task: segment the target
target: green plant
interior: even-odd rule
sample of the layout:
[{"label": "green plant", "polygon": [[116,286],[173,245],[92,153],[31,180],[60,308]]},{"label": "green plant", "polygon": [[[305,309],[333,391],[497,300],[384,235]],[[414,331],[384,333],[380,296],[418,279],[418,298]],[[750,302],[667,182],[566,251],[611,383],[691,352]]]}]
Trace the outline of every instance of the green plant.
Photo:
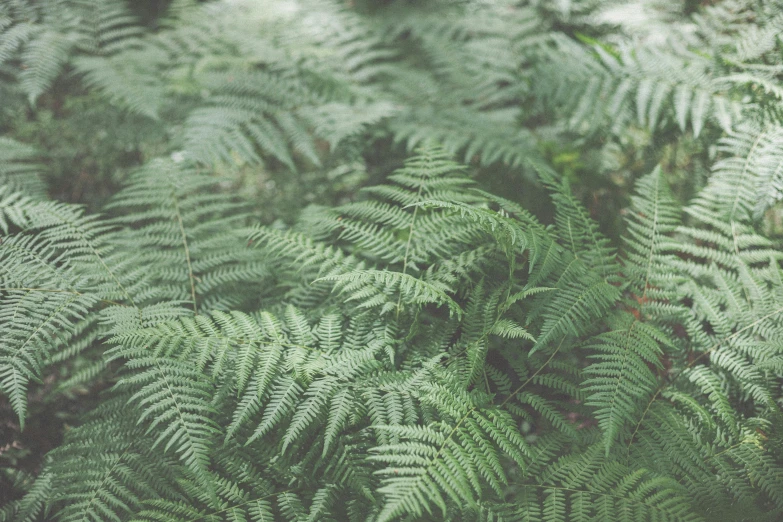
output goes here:
[{"label": "green plant", "polygon": [[44,506],[63,520],[112,518],[186,520],[224,516],[393,520],[400,517],[514,517],[541,511],[546,520],[575,514],[622,520],[628,517],[695,520],[725,513],[775,517],[782,511],[780,446],[767,438],[778,424],[782,292],[778,252],[740,222],[724,226],[696,205],[703,226],[683,227],[660,170],[640,180],[630,215],[622,264],[577,201],[549,170],[539,167],[556,204],[556,225],[547,228],[515,204],[478,191],[438,149],[424,149],[384,184],[367,189],[368,199],[310,215],[296,232],[257,227],[241,234],[229,233],[247,217],[227,199],[201,193],[215,182],[212,177],[155,163],[133,179],[110,206],[128,212],[124,217],[98,221],[69,206],[6,196],[4,213],[22,231],[3,240],[3,389],[23,423],[27,382],[40,377],[45,360],[67,362],[96,348],[94,365],[75,374],[64,386],[102,372],[118,372],[115,386],[83,425],[70,431],[26,496],[5,510],[20,520],[31,519]]},{"label": "green plant", "polygon": [[[704,7],[643,1],[647,30],[610,23],[623,2],[431,2],[427,6],[323,3],[177,2],[149,27],[139,26],[121,1],[11,2],[0,5],[0,94],[8,97],[0,149],[0,405],[5,431],[24,434],[47,412],[57,411],[58,437],[45,455],[28,455],[13,442],[0,446],[1,521],[391,520],[678,520],[775,521],[783,517],[783,257],[776,229],[782,195],[779,2],[728,0]],[[55,200],[76,166],[91,189],[84,198],[91,208]],[[68,143],[92,134],[93,125],[114,125],[111,143],[90,142],[69,158]],[[621,216],[600,215],[609,198]],[[259,209],[279,193],[284,203]],[[700,167],[701,177],[681,182]]]}]

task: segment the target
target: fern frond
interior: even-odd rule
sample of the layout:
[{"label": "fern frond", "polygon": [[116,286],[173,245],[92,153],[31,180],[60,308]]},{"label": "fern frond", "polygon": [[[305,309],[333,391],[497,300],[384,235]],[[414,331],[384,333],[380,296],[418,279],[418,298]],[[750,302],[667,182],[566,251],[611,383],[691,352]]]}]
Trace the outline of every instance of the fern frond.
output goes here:
[{"label": "fern frond", "polygon": [[[31,196],[42,199],[46,191],[42,177],[43,167],[40,163],[40,154],[35,148],[3,136],[0,140],[0,181],[7,189],[12,188]],[[7,234],[7,229],[3,228]]]},{"label": "fern frond", "polygon": [[165,357],[150,357],[142,352],[129,359],[126,366],[132,373],[118,381],[118,387],[133,387],[135,393],[128,399],[143,411],[138,417],[138,422],[147,426],[146,433],[157,432],[152,444],[153,449],[160,444],[166,452],[173,450],[189,471],[201,480],[211,495],[215,494],[206,473],[210,463],[210,451],[213,439],[219,430],[214,418],[215,410],[210,400],[214,394],[214,384],[189,363]]},{"label": "fern frond", "polygon": [[367,308],[382,306],[381,313],[390,312],[394,307],[394,297],[398,295],[402,303],[421,305],[429,303],[447,306],[450,313],[458,317],[462,315],[462,311],[458,304],[448,295],[449,288],[435,281],[429,282],[417,279],[407,274],[396,272],[373,270],[363,270],[341,275],[327,276],[319,280],[336,282],[335,289],[341,293],[350,294],[345,298],[349,301],[360,300],[358,307]]},{"label": "fern frond", "polygon": [[[74,429],[69,433],[64,445],[55,452],[55,458],[46,471],[51,481],[50,498],[46,504],[56,506],[57,519],[70,521],[125,518],[141,507],[143,501],[158,498],[163,491],[171,490],[178,475],[172,471],[172,462],[169,458],[153,454],[150,450],[153,441],[145,436],[143,426],[137,426],[134,420],[139,412],[123,404],[127,397],[118,396],[100,406],[84,425]],[[97,456],[96,460],[88,459],[90,455]]]},{"label": "fern frond", "polygon": [[[0,247],[3,268],[0,272],[0,291],[4,296],[0,314],[0,329],[4,331],[2,350],[2,391],[9,396],[22,425],[25,417],[28,384],[30,380],[38,380],[45,365],[51,362],[58,350],[62,350],[79,330],[76,325],[99,301],[112,302],[116,299],[127,299],[132,303],[129,291],[139,278],[123,273],[122,264],[107,240],[108,227],[83,214],[80,208],[58,203],[33,201],[28,198],[11,196],[2,201],[6,205],[2,212],[14,221],[15,225],[38,233],[34,235],[17,235],[5,240]],[[88,345],[74,342],[70,350],[77,353]],[[63,258],[63,252],[68,252],[68,260]]]},{"label": "fern frond", "polygon": [[543,323],[532,351],[537,351],[550,345],[554,339],[570,335],[577,336],[584,334],[590,328],[591,320],[609,309],[619,296],[617,288],[599,279],[594,279],[583,282],[575,283],[568,283],[553,292],[542,312]]},{"label": "fern frond", "polygon": [[232,287],[239,289],[237,282],[252,279],[262,280],[269,272],[260,257],[243,242],[242,233],[236,233],[235,229],[243,225],[247,217],[243,207],[233,201],[229,195],[205,194],[216,186],[214,178],[165,161],[156,161],[134,174],[126,186],[106,208],[122,213],[113,222],[131,227],[116,237],[115,243],[128,250],[140,250],[141,262],[158,269],[147,275],[156,286],[157,299],[167,297],[173,301],[190,300],[193,310],[222,306],[215,296],[220,292]]},{"label": "fern frond", "polygon": [[633,422],[657,386],[658,380],[652,369],[661,370],[660,360],[663,354],[658,343],[668,343],[663,333],[651,326],[637,320],[628,314],[618,318],[614,330],[593,338],[594,345],[583,347],[587,349],[594,349],[599,353],[591,357],[601,361],[590,364],[583,372],[590,377],[584,382],[585,390],[589,395],[586,403],[597,408],[595,413],[599,425],[604,433],[603,441],[607,458],[615,442],[624,440],[623,428]]},{"label": "fern frond", "polygon": [[[675,481],[656,474],[650,470],[630,468],[616,461],[601,461],[599,446],[590,446],[583,453],[562,458],[552,464],[549,472],[545,474],[545,480],[538,484],[519,484],[520,508],[542,513],[545,520],[589,520],[595,518],[614,521],[663,519],[693,522],[704,519],[693,513],[688,491]],[[506,509],[511,508],[511,513],[524,516],[524,512],[505,504]]]},{"label": "fern frond", "polygon": [[615,254],[608,239],[600,232],[596,223],[589,216],[583,207],[574,197],[566,181],[559,182],[557,174],[548,167],[540,163],[532,162],[533,166],[537,171],[542,182],[551,192],[556,211],[555,219],[560,236],[561,243],[590,268],[597,271],[607,280],[616,274],[618,267],[614,258]]},{"label": "fern frond", "polygon": [[679,210],[659,167],[652,172],[639,180],[636,187],[637,195],[632,197],[632,212],[627,220],[626,247],[625,255],[627,260],[625,268],[632,283],[634,293],[638,296],[642,313],[658,299],[665,299],[671,296],[673,277],[667,265],[671,263],[673,244],[668,237],[675,229],[679,223]]},{"label": "fern frond", "polygon": [[431,505],[438,506],[445,517],[447,509],[446,500],[450,499],[459,505],[474,505],[486,483],[498,490],[507,480],[499,465],[498,456],[503,451],[522,465],[531,452],[523,439],[508,428],[508,414],[494,409],[483,410],[476,407],[474,402],[464,394],[458,397],[449,397],[450,389],[435,386],[424,390],[430,394],[426,400],[431,403],[440,403],[441,407],[448,405],[449,416],[454,421],[436,423],[426,426],[375,426],[400,438],[400,443],[377,446],[371,459],[385,463],[387,467],[378,473],[383,477],[383,484],[379,491],[384,494],[385,502],[378,520],[390,520],[406,514],[418,517],[431,512]]},{"label": "fern frond", "polygon": [[19,82],[31,105],[45,92],[49,89],[75,54],[99,55],[108,53],[124,41],[137,39],[141,32],[124,4],[116,0],[101,2],[86,0],[72,0],[48,5],[36,10],[34,15],[13,26],[11,31],[0,42],[0,63],[17,56],[25,64],[18,76]]},{"label": "fern frond", "polygon": [[146,50],[129,49],[109,58],[102,56],[81,56],[73,61],[73,65],[81,76],[86,87],[105,94],[109,101],[134,113],[154,119],[158,119],[160,110],[164,102],[163,86],[141,64],[147,56]]},{"label": "fern frond", "polygon": [[[682,132],[690,121],[694,135],[698,137],[710,117],[715,118],[723,129],[729,129],[743,111],[742,103],[733,99],[713,79],[715,74],[709,61],[704,57],[651,46],[641,49],[625,44],[609,52],[597,45],[589,49],[557,34],[552,38],[557,53],[544,49],[539,67],[538,96],[566,113],[570,127],[582,131],[595,128],[596,123],[609,121],[616,130],[622,128],[635,118],[638,124],[654,130],[671,113]],[[553,83],[563,79],[562,70],[569,70],[570,74],[565,83]],[[564,69],[563,56],[567,56],[569,65]]]},{"label": "fern frond", "polygon": [[76,43],[71,35],[63,34],[50,29],[42,29],[35,39],[27,43],[20,57],[28,65],[19,75],[21,87],[28,96],[28,101],[32,104],[49,88],[60,73]]},{"label": "fern frond", "polygon": [[708,184],[693,204],[698,208],[709,209],[720,219],[747,223],[754,219],[758,219],[765,211],[781,199],[781,188],[783,184],[783,157],[780,152],[783,141],[783,128],[777,125],[761,127],[749,122],[739,126],[719,142],[719,150],[728,156],[713,164],[713,172]]}]

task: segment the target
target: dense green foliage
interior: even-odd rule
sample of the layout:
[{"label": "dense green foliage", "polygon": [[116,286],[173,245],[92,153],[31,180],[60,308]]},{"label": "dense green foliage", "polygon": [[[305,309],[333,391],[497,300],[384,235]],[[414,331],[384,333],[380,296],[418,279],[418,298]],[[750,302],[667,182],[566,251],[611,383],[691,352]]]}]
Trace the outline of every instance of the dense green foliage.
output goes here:
[{"label": "dense green foliage", "polygon": [[393,521],[397,520],[564,521],[773,521],[783,519],[783,104],[783,4],[779,0],[665,1],[332,1],[176,0],[167,6],[118,0],[9,0],[0,4],[0,368],[0,521]]}]

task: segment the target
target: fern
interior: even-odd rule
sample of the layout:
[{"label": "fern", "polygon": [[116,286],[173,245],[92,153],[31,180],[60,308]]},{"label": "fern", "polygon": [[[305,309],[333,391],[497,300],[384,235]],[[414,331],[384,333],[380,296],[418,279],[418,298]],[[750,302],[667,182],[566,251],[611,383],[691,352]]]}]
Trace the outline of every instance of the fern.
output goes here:
[{"label": "fern", "polygon": [[[43,506],[36,496],[44,494],[63,520],[77,513],[144,520],[222,516],[282,518],[367,513],[378,519],[508,512],[503,493],[510,487],[527,511],[561,519],[567,513],[624,520],[626,509],[646,517],[694,520],[710,501],[708,489],[688,504],[678,483],[698,483],[710,467],[681,467],[694,458],[690,441],[668,466],[649,455],[672,449],[657,435],[659,415],[668,415],[677,439],[698,440],[687,415],[714,419],[709,429],[721,431],[718,465],[754,456],[733,452],[755,421],[739,418],[732,405],[737,392],[767,409],[777,400],[761,371],[752,366],[752,335],[777,336],[776,293],[763,284],[777,268],[758,264],[758,256],[723,264],[712,276],[738,310],[746,302],[759,309],[730,325],[714,325],[736,349],[710,348],[710,366],[685,365],[670,383],[659,379],[664,357],[682,357],[678,343],[670,340],[672,321],[682,320],[695,342],[710,341],[698,321],[719,303],[706,286],[690,311],[665,301],[691,277],[705,277],[695,262],[674,257],[677,210],[657,172],[639,182],[623,266],[617,265],[583,210],[550,173],[543,174],[563,212],[550,230],[509,202],[468,188],[469,183],[438,149],[429,149],[391,177],[392,184],[366,191],[372,199],[341,206],[302,223],[322,239],[255,228],[251,248],[227,233],[217,242],[211,236],[246,219],[242,209],[220,194],[201,198],[215,183],[197,172],[159,164],[137,174],[109,208],[120,213],[105,226],[70,207],[18,198],[9,202],[24,207],[9,214],[27,231],[4,242],[4,252],[37,254],[7,267],[10,275],[21,279],[33,258],[45,261],[67,246],[79,268],[56,263],[46,273],[35,267],[36,288],[59,290],[42,302],[55,310],[58,324],[77,332],[79,318],[110,299],[95,340],[109,335],[106,361],[122,366],[111,393],[120,404],[121,423],[97,416],[72,433],[41,478],[49,489],[32,489],[25,505]],[[261,272],[277,280],[265,298],[267,310],[223,312],[208,296],[229,285],[255,279]],[[104,460],[75,475],[68,462],[81,458],[94,436],[112,444]],[[143,273],[113,259],[111,251],[128,252],[133,245],[145,245],[138,262],[156,269]],[[771,482],[759,480],[737,495],[777,500]],[[23,417],[23,385],[6,380],[7,392]],[[566,413],[596,420],[598,429],[573,427]],[[584,372],[574,371],[567,361],[581,352],[590,355]],[[541,437],[533,443],[519,431],[520,422],[532,423]],[[260,467],[249,475],[228,463],[248,459]],[[85,304],[73,313],[60,311],[62,299]],[[24,332],[24,324],[11,316],[2,318],[16,332]],[[777,468],[768,458],[760,461],[759,476]],[[615,281],[624,281],[628,305],[622,303]],[[389,313],[355,313],[354,300],[363,307]],[[299,309],[286,302],[294,295],[307,307]],[[40,365],[31,365],[23,378],[41,373]],[[301,270],[290,270],[292,260],[307,260]],[[103,271],[84,272],[87,263],[97,263]],[[170,471],[163,475],[153,466],[165,462]],[[750,237],[737,245],[756,245]]]},{"label": "fern", "polygon": [[471,406],[473,402],[467,396],[455,397],[441,389],[425,387],[422,391],[431,395],[425,399],[454,415],[453,423],[440,423],[424,427],[377,427],[400,437],[401,443],[378,446],[373,450],[379,454],[370,457],[389,465],[381,473],[384,479],[379,492],[385,496],[385,503],[377,519],[390,520],[404,513],[421,517],[425,511],[431,513],[430,503],[439,506],[444,517],[447,509],[446,499],[470,506],[486,484],[499,493],[506,478],[497,455],[498,447],[516,460],[524,462],[524,455],[531,453],[522,437],[506,428],[507,418],[495,411],[482,412]]},{"label": "fern", "polygon": [[43,168],[38,162],[40,157],[38,152],[32,147],[8,138],[3,138],[0,142],[0,179],[4,186],[16,189],[20,192],[33,196],[40,197],[44,196],[46,191],[42,178]]},{"label": "fern", "polygon": [[658,379],[651,367],[655,370],[660,370],[660,359],[663,353],[658,343],[667,342],[662,333],[632,317],[620,317],[620,323],[609,332],[595,338],[599,344],[592,347],[599,353],[594,356],[601,361],[593,364],[584,371],[588,375],[595,375],[594,379],[588,379],[585,383],[587,392],[591,392],[587,403],[597,407],[596,414],[599,424],[604,433],[604,443],[607,456],[618,437],[622,428],[632,423],[635,419],[634,413],[639,411],[645,397],[649,398],[658,384]]},{"label": "fern", "polygon": [[780,179],[781,161],[778,145],[781,139],[781,129],[775,125],[763,129],[755,127],[751,124],[745,124],[720,141],[721,151],[728,155],[714,165],[714,171],[707,188],[700,196],[700,205],[713,207],[720,217],[730,221],[748,222],[752,219],[757,219],[780,199]]},{"label": "fern", "polygon": [[[275,3],[178,1],[147,26],[137,22],[123,2],[13,0],[0,6],[0,93],[8,96],[0,150],[0,403],[12,442],[0,441],[2,520],[220,521],[573,520],[778,520],[783,514],[783,413],[783,279],[778,226],[780,193],[780,2],[730,0],[689,8],[638,2],[646,27],[612,22],[629,4],[588,2],[435,2],[414,8],[382,3]],[[72,94],[115,106],[117,133],[155,128],[166,132],[127,145],[128,158],[110,166],[101,213],[50,198],[61,193],[50,136],[74,123]],[[38,462],[26,461],[15,434],[36,432],[52,410],[67,424],[60,442]],[[290,213],[275,217],[263,204],[283,194],[276,181],[294,186]],[[343,186],[320,191],[310,184],[355,176]],[[614,223],[608,202],[624,207]],[[614,150],[624,161],[604,163]]]},{"label": "fern", "polygon": [[20,20],[2,37],[0,63],[9,60],[18,52],[23,64],[22,70],[19,74],[19,81],[30,102],[34,103],[53,84],[72,54],[80,53],[93,54],[107,53],[122,40],[136,37],[139,31],[133,27],[134,21],[121,2],[95,2],[83,0],[69,2],[33,7],[24,19],[24,11],[18,11]]}]

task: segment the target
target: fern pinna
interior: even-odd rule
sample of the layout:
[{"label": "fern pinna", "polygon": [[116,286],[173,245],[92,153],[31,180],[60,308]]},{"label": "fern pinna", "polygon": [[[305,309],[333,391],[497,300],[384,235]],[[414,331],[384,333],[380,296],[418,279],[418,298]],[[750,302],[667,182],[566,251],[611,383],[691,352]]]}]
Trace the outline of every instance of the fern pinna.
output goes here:
[{"label": "fern pinna", "polygon": [[783,287],[778,252],[745,221],[721,221],[726,202],[705,196],[681,211],[659,169],[640,180],[628,214],[625,241],[618,256],[559,176],[541,164],[535,166],[556,207],[555,224],[545,225],[515,203],[482,191],[442,150],[428,145],[381,185],[366,188],[363,199],[334,208],[312,208],[293,229],[254,226],[243,207],[220,193],[212,177],[172,162],[155,162],[137,173],[106,209],[113,217],[88,216],[80,208],[7,192],[2,195],[2,240],[0,385],[23,423],[28,386],[51,365],[85,360],[64,387],[101,375],[113,384],[102,403],[52,453],[25,496],[3,508],[4,520],[466,520],[775,520],[783,514],[780,393]]}]

